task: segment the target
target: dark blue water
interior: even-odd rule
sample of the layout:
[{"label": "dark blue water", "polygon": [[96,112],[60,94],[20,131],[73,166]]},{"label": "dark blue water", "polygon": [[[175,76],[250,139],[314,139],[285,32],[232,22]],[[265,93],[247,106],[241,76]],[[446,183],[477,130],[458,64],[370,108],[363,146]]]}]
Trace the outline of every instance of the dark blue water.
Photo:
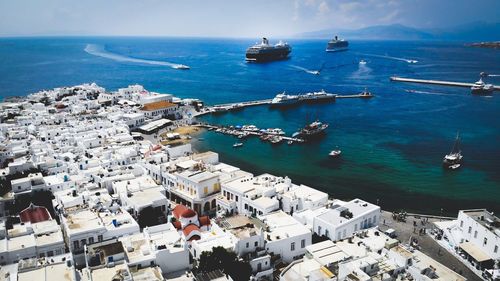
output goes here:
[{"label": "dark blue water", "polygon": [[[325,190],[337,198],[361,197],[381,204],[383,208],[412,210],[437,213],[443,208],[445,213],[452,213],[459,209],[485,207],[500,212],[500,96],[484,97],[471,96],[468,89],[436,86],[417,85],[389,82],[391,75],[469,82],[477,80],[480,71],[500,75],[500,58],[498,50],[465,47],[462,43],[352,41],[350,51],[332,54],[324,52],[325,42],[314,40],[289,40],[293,47],[292,59],[268,64],[248,64],[244,62],[244,50],[256,40],[155,38],[23,38],[19,39],[0,39],[0,96],[22,95],[43,89],[89,82],[95,82],[111,91],[137,82],[150,90],[169,93],[181,97],[197,97],[210,104],[269,98],[280,92],[302,93],[324,89],[330,92],[345,94],[360,92],[365,86],[377,96],[371,100],[339,99],[334,103],[302,106],[284,110],[270,109],[266,106],[247,108],[239,112],[203,117],[204,121],[225,125],[254,124],[260,127],[280,127],[290,134],[315,117],[330,124],[327,135],[319,141],[303,145],[271,145],[251,138],[238,150],[233,149],[234,138],[209,132],[203,134],[204,141],[194,142],[198,150],[210,149],[219,152],[222,160],[257,173],[266,171],[278,175],[288,175],[295,181]],[[452,172],[442,170],[441,159],[450,150],[457,130],[461,133],[465,160],[462,169]],[[328,152],[337,147],[343,151],[342,157],[333,161],[327,157]],[[189,71],[172,70],[169,63],[190,65]],[[324,64],[322,75],[310,75],[306,70],[318,70]],[[489,82],[500,85],[500,79],[490,76]],[[406,59],[418,60],[416,64],[407,64]],[[358,64],[360,59],[367,60],[366,66]],[[404,90],[417,90],[413,94]]]}]

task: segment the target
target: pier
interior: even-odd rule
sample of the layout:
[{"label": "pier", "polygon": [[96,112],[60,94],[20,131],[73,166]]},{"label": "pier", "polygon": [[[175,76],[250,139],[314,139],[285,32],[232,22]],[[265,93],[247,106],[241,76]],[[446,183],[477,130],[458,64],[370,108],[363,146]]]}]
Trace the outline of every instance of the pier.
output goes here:
[{"label": "pier", "polygon": [[[224,112],[237,110],[242,109],[246,107],[264,105],[271,105],[272,99],[261,99],[263,100],[258,100],[239,102],[220,104],[205,107],[202,111],[195,113],[193,117],[213,113],[220,113]],[[368,97],[361,94],[344,95],[332,94],[327,94],[330,95],[326,98],[318,99],[319,100],[311,99],[299,99],[298,104],[303,103],[307,103],[331,101],[335,101],[336,99],[353,98],[366,98]]]},{"label": "pier", "polygon": [[[475,84],[473,83],[458,82],[450,81],[432,80],[420,79],[408,78],[396,77],[394,76],[389,78],[391,81],[402,82],[413,83],[426,84],[437,85],[448,86],[465,87],[469,88],[473,86]],[[500,90],[500,86],[494,85],[494,90],[496,91]]]}]

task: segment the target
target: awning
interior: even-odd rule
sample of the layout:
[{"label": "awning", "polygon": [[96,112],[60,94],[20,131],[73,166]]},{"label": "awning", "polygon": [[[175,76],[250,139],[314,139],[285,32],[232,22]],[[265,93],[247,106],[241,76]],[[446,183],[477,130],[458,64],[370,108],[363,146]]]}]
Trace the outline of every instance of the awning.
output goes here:
[{"label": "awning", "polygon": [[460,244],[460,248],[469,254],[472,258],[478,262],[483,262],[489,260],[491,260],[491,257],[489,256],[475,245],[473,243],[469,242],[465,242],[465,243]]}]

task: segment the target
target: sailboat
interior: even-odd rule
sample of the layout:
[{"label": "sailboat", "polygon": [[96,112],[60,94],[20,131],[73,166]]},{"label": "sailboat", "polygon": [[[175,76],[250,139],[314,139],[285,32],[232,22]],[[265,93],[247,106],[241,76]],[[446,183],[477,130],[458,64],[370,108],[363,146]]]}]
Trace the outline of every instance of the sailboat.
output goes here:
[{"label": "sailboat", "polygon": [[450,169],[457,169],[460,167],[463,156],[462,156],[460,148],[460,137],[458,131],[456,137],[455,142],[450,153],[444,156],[443,162],[443,166]]}]

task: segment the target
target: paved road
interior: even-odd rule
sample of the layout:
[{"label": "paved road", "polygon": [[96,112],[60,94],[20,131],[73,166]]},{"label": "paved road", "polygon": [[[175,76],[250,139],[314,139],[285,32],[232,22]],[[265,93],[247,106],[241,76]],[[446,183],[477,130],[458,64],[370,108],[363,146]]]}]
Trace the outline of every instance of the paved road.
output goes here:
[{"label": "paved road", "polygon": [[[422,223],[420,218],[408,217],[406,222],[400,222],[393,220],[391,212],[383,211],[380,227],[379,227],[382,232],[390,228],[396,229],[397,238],[404,244],[408,243],[410,238],[413,237],[417,239],[422,252],[451,269],[465,277],[470,281],[482,280],[469,269],[464,264],[434,241],[432,238],[427,235],[419,235],[420,228],[431,228],[431,222],[440,220],[438,219],[429,218],[427,223],[423,224]],[[414,226],[414,221],[417,226]]]}]

